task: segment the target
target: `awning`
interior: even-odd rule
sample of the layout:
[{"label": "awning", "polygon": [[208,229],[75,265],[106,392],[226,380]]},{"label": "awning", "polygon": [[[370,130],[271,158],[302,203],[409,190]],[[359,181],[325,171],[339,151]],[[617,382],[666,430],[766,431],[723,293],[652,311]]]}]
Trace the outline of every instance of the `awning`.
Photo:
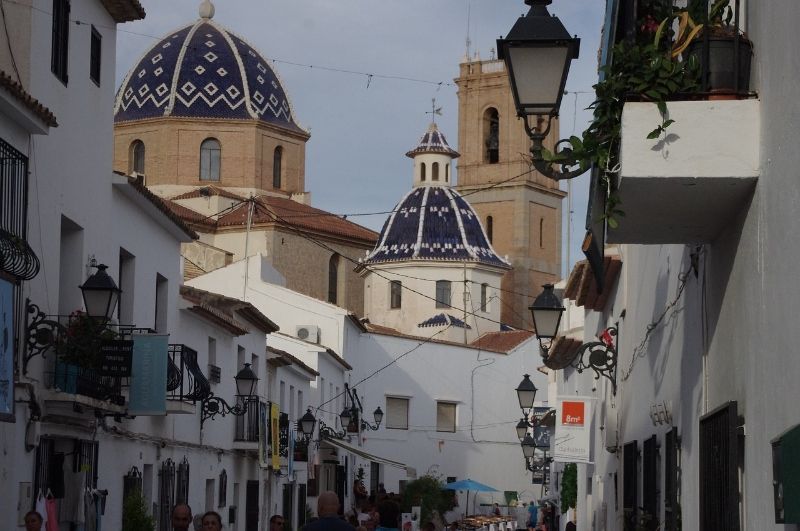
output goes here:
[{"label": "awning", "polygon": [[349,444],[337,439],[325,438],[322,440],[327,443],[371,461],[385,464],[394,467],[409,470],[406,464],[371,454],[356,446]]}]

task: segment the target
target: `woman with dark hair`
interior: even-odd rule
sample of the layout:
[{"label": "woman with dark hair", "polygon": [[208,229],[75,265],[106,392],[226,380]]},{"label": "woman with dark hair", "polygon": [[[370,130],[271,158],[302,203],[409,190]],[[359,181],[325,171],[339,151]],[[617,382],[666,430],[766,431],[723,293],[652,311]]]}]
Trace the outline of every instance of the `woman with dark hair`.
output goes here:
[{"label": "woman with dark hair", "polygon": [[202,531],[219,531],[222,529],[222,525],[221,518],[220,514],[214,511],[207,511],[202,517]]},{"label": "woman with dark hair", "polygon": [[379,517],[379,524],[375,531],[398,531],[400,520],[400,505],[394,501],[388,499],[381,502],[378,507]]},{"label": "woman with dark hair", "polygon": [[25,530],[28,531],[41,531],[42,527],[43,518],[39,512],[35,511],[30,511],[24,516]]}]

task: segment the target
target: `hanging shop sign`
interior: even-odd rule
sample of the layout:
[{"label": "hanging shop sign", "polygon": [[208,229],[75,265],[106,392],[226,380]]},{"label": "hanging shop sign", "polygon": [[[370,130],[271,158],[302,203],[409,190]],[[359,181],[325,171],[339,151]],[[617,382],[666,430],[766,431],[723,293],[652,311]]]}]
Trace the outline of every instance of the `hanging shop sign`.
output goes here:
[{"label": "hanging shop sign", "polygon": [[112,340],[104,341],[100,346],[100,362],[99,373],[101,376],[121,378],[127,378],[131,376],[132,366],[133,341],[129,340]]},{"label": "hanging shop sign", "polygon": [[279,422],[280,414],[279,404],[273,403],[271,405],[270,424],[271,446],[271,462],[273,470],[280,470],[280,426]]},{"label": "hanging shop sign", "polygon": [[553,457],[555,461],[566,462],[575,462],[590,463],[590,432],[592,412],[593,397],[557,397],[556,420],[553,447]]}]

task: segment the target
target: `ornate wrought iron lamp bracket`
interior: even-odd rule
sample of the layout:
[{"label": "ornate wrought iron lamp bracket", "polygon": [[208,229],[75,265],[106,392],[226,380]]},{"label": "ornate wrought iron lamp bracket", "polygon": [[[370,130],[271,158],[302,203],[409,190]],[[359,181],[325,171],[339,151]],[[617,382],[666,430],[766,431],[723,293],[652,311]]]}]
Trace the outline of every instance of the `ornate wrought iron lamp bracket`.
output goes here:
[{"label": "ornate wrought iron lamp bracket", "polygon": [[240,403],[231,406],[223,399],[212,394],[201,401],[201,430],[205,421],[209,419],[213,419],[218,415],[223,418],[228,415],[241,416],[248,412],[248,407],[246,402]]},{"label": "ornate wrought iron lamp bracket", "polygon": [[[545,160],[543,153],[544,149],[544,142],[551,129],[552,116],[535,115],[531,117],[526,115],[523,119],[526,131],[532,142],[530,150],[532,166],[540,173],[556,181],[572,179],[581,175],[586,172],[586,168],[582,168],[579,161],[573,156],[570,139],[562,139],[557,141],[554,147],[554,157],[552,161]],[[532,127],[529,122],[530,117],[538,122]],[[548,120],[542,131],[542,121]],[[565,146],[559,150],[561,145]]]},{"label": "ornate wrought iron lamp bracket", "polygon": [[61,339],[66,335],[66,328],[56,320],[51,319],[36,305],[26,298],[25,327],[25,351],[23,355],[23,374],[27,374],[27,367],[31,359],[39,355],[45,356],[48,350],[56,346]]},{"label": "ornate wrought iron lamp bracket", "polygon": [[548,457],[545,452],[544,459],[537,464],[535,459],[531,458],[525,458],[525,466],[527,471],[534,472],[541,472],[547,469],[553,461],[553,457]]},{"label": "ornate wrought iron lamp bracket", "polygon": [[608,379],[612,385],[612,391],[615,396],[617,387],[616,380],[617,355],[616,344],[616,337],[618,332],[616,327],[608,327],[600,336],[600,340],[583,344],[577,351],[575,356],[569,365],[573,367],[580,373],[587,369],[594,371],[596,380],[602,376]]},{"label": "ornate wrought iron lamp bracket", "polygon": [[345,440],[349,439],[348,433],[345,426],[341,431],[337,431],[332,427],[325,424],[323,420],[320,419],[318,422],[318,429],[319,439],[322,440],[326,438],[333,439],[341,440]]}]

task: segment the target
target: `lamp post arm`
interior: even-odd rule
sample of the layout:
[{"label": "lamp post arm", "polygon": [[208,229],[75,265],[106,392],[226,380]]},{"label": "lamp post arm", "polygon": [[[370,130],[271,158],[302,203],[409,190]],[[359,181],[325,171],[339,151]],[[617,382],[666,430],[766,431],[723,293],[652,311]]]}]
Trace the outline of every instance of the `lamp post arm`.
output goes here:
[{"label": "lamp post arm", "polygon": [[[544,140],[550,132],[553,116],[546,117],[546,126],[542,132],[541,123],[545,119],[538,115],[530,116],[523,117],[526,131],[532,142],[530,149],[533,167],[541,174],[556,181],[573,179],[585,173],[586,169],[580,167],[579,162],[574,157],[570,149],[558,151],[558,147],[562,145],[571,145],[570,139],[562,139],[555,143],[555,149],[556,161],[546,161],[543,155],[544,147]],[[529,118],[536,119],[536,127],[531,127]],[[563,169],[578,165],[574,170],[565,170]],[[563,160],[559,160],[559,155],[563,155]],[[555,165],[559,166],[560,170],[555,169]]]},{"label": "lamp post arm", "polygon": [[231,406],[223,399],[212,394],[201,402],[201,431],[205,421],[209,419],[214,419],[217,415],[224,417],[229,414],[236,416],[242,416],[247,412],[248,408],[247,403],[237,403]]},{"label": "lamp post arm", "polygon": [[580,373],[587,369],[594,371],[596,380],[602,376],[606,378],[611,382],[613,395],[616,395],[617,384],[616,379],[617,353],[615,343],[615,339],[617,335],[617,327],[610,327],[604,331],[603,336],[608,339],[604,340],[591,342],[582,345],[576,352],[575,356],[569,364]]}]

